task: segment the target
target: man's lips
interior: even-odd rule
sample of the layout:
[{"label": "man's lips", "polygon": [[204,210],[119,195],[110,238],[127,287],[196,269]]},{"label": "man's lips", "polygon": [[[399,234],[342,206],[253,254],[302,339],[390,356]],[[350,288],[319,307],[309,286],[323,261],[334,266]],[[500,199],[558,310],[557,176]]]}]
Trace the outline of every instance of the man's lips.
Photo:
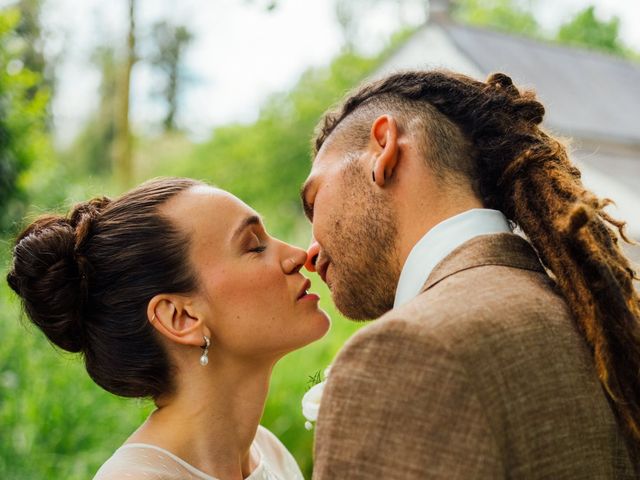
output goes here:
[{"label": "man's lips", "polygon": [[330,262],[327,260],[322,259],[317,262],[316,267],[316,271],[323,281],[324,282],[326,283],[326,278],[327,272]]}]

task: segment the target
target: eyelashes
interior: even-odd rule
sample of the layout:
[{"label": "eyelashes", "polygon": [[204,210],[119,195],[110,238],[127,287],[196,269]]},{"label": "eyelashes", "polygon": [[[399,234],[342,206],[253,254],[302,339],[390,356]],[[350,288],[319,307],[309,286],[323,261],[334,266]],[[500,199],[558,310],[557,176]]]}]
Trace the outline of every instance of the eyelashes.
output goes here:
[{"label": "eyelashes", "polygon": [[[247,248],[247,251],[251,253],[261,253],[265,251],[268,245],[261,239],[259,235],[253,232],[250,238],[250,243]],[[252,247],[251,245],[257,245]]]}]

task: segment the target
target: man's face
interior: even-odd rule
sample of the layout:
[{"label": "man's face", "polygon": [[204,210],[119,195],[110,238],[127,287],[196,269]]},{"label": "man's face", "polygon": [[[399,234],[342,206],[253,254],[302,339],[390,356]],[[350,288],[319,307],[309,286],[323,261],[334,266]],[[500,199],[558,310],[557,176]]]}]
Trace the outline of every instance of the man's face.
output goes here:
[{"label": "man's face", "polygon": [[317,254],[314,268],[329,286],[336,306],[347,317],[359,320],[376,318],[392,308],[400,270],[395,247],[397,232],[393,207],[383,192],[373,184],[371,173],[364,168],[366,154],[348,154],[322,148],[316,157],[311,171],[302,192],[302,198],[306,213],[313,225],[313,236],[318,245],[312,246],[312,256]]}]

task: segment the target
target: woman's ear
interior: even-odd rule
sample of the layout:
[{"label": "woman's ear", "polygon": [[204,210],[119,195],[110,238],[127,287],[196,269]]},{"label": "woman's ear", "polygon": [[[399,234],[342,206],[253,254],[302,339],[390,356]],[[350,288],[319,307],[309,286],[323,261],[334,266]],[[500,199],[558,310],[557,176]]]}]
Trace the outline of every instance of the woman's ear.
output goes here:
[{"label": "woman's ear", "polygon": [[210,335],[201,317],[194,309],[189,298],[177,295],[161,294],[152,298],[148,305],[147,314],[149,321],[156,330],[169,340],[181,344],[199,346],[203,345],[203,335]]},{"label": "woman's ear", "polygon": [[374,152],[374,161],[372,169],[372,179],[381,189],[385,184],[392,176],[398,163],[399,156],[398,133],[397,122],[393,116],[386,114],[379,117],[373,122],[370,134],[370,145]]}]

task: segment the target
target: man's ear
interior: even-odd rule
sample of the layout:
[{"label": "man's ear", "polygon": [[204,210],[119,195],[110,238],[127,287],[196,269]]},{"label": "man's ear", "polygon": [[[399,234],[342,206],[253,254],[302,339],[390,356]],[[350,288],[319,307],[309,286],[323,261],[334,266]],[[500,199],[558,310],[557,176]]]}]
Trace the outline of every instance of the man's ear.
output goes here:
[{"label": "man's ear", "polygon": [[149,302],[147,312],[148,319],[154,328],[166,338],[177,343],[187,345],[201,346],[204,342],[203,335],[211,336],[201,317],[195,310],[189,299],[183,296],[164,294],[160,294],[153,297]]},{"label": "man's ear", "polygon": [[384,187],[385,183],[391,178],[397,165],[399,156],[398,133],[397,122],[393,116],[386,114],[379,117],[373,122],[370,134],[370,145],[375,153],[372,169],[372,177],[374,182],[380,187]]}]

